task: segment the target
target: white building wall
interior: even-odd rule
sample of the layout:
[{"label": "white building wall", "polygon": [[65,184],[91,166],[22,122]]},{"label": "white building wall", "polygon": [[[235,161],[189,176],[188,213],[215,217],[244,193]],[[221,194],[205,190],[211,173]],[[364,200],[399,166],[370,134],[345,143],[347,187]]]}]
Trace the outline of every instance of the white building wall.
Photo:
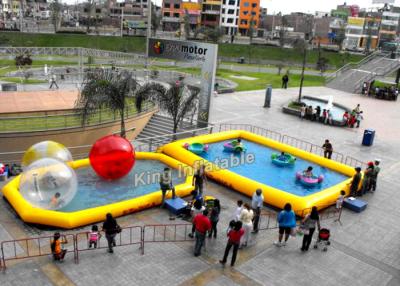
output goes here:
[{"label": "white building wall", "polygon": [[222,0],[221,10],[220,25],[221,27],[225,28],[226,32],[226,34],[231,35],[235,35],[238,31],[240,3],[240,0]]}]

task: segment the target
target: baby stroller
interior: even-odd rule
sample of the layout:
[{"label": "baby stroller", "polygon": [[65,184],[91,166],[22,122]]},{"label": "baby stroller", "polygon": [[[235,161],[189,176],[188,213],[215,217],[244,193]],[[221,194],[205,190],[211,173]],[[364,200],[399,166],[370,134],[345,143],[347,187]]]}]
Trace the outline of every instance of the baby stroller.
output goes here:
[{"label": "baby stroller", "polygon": [[321,228],[318,234],[318,237],[315,243],[314,248],[314,249],[318,249],[319,246],[323,246],[322,250],[325,251],[327,251],[327,246],[331,245],[330,244],[329,237],[330,239],[330,230],[325,228]]}]

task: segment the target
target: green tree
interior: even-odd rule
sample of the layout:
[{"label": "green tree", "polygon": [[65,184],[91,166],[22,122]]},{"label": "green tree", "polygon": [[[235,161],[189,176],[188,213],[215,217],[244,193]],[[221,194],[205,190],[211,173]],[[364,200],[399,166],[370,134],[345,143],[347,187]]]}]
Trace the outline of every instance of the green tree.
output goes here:
[{"label": "green tree", "polygon": [[61,21],[61,17],[62,5],[59,1],[60,0],[54,0],[50,3],[49,8],[51,12],[51,19],[52,23],[54,26],[54,31],[57,32],[59,26]]},{"label": "green tree", "polygon": [[345,33],[345,29],[346,25],[343,23],[341,23],[339,28],[336,33],[335,41],[339,48],[339,50],[340,52],[343,48],[343,43],[346,37]]},{"label": "green tree", "polygon": [[126,138],[125,121],[125,110],[128,98],[134,96],[134,92],[138,89],[138,82],[133,77],[132,73],[128,72],[129,71],[116,72],[110,69],[100,70],[102,69],[95,69],[88,72],[85,77],[82,90],[75,105],[75,109],[81,116],[83,126],[95,112],[104,108],[107,108],[111,110],[115,113],[119,113],[121,124],[120,136]]},{"label": "green tree", "polygon": [[197,38],[199,34],[202,34],[204,38],[205,41],[209,41],[217,44],[224,34],[224,31],[222,27],[218,27],[218,26],[212,28],[204,26],[203,26],[195,30],[195,38]]},{"label": "green tree", "polygon": [[170,115],[173,121],[173,133],[176,133],[179,125],[190,112],[193,112],[197,104],[197,101],[200,90],[198,88],[182,84],[170,83],[168,87],[157,83],[148,83],[141,88],[135,95],[136,102],[142,102],[145,100],[151,100],[157,103],[161,110],[165,111],[169,115]]}]

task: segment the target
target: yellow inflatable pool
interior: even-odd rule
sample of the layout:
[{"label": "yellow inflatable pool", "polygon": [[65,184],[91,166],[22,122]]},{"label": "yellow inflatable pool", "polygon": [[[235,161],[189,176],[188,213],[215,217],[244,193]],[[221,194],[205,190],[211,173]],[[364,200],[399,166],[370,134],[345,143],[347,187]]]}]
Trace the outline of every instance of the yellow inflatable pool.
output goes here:
[{"label": "yellow inflatable pool", "polygon": [[160,148],[160,151],[190,166],[194,166],[200,162],[205,163],[207,176],[218,182],[228,187],[238,191],[250,197],[259,188],[263,189],[264,201],[268,204],[280,208],[289,202],[298,215],[305,215],[304,210],[309,210],[312,206],[316,206],[321,209],[333,204],[337,199],[341,190],[345,190],[348,195],[349,192],[349,185],[351,178],[344,181],[336,185],[321,191],[304,197],[295,195],[252,180],[228,170],[217,167],[216,165],[185,149],[183,146],[186,143],[190,144],[196,142],[207,144],[228,140],[240,138],[291,154],[296,157],[301,158],[343,174],[350,177],[354,175],[355,171],[354,168],[293,147],[246,131],[237,130],[204,135],[177,141],[166,145]]},{"label": "yellow inflatable pool", "polygon": [[[118,217],[124,215],[161,204],[161,191],[152,193],[139,197],[128,200],[88,209],[72,212],[66,212],[47,210],[36,208],[27,202],[19,192],[19,185],[20,177],[19,175],[3,187],[2,192],[5,197],[13,207],[24,222],[52,226],[68,229],[103,221],[107,213],[111,213],[114,217]],[[190,171],[191,168],[174,159],[163,154],[158,153],[136,152],[136,160],[157,160],[173,168],[182,170],[183,165],[185,171]],[[193,178],[188,172],[186,178],[185,183],[175,186],[176,195],[181,197],[189,195],[193,189],[192,183]],[[89,159],[84,159],[71,162],[70,166],[75,169],[90,166]],[[169,192],[167,197],[172,196],[171,192]]]}]

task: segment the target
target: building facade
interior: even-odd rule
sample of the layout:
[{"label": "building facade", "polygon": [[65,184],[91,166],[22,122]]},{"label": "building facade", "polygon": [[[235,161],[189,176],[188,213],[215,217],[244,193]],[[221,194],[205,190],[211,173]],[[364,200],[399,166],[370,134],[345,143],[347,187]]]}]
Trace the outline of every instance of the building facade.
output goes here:
[{"label": "building facade", "polygon": [[221,11],[221,15],[220,26],[224,28],[224,30],[225,34],[230,35],[236,35],[238,32],[239,15],[240,9],[240,0],[223,0],[222,2]]},{"label": "building facade", "polygon": [[185,17],[187,17],[190,27],[191,31],[195,29],[201,25],[201,6],[198,2],[192,2],[188,1],[190,2],[182,2],[181,17],[181,23],[185,23]]},{"label": "building facade", "polygon": [[379,46],[381,46],[386,42],[391,42],[395,40],[399,32],[399,27],[400,13],[397,12],[385,11],[382,14],[381,27],[380,25],[379,36]]},{"label": "building facade", "polygon": [[178,31],[180,28],[182,9],[182,1],[180,0],[164,0],[163,3],[161,10],[162,16],[162,29],[165,31]]},{"label": "building facade", "polygon": [[256,31],[259,25],[260,9],[260,0],[242,0],[240,4],[239,23],[239,33],[243,35],[249,35],[249,32],[252,27],[253,29],[253,33]]},{"label": "building facade", "polygon": [[202,10],[201,13],[201,24],[205,26],[212,27],[216,27],[220,25],[222,0],[203,0],[201,3]]}]

